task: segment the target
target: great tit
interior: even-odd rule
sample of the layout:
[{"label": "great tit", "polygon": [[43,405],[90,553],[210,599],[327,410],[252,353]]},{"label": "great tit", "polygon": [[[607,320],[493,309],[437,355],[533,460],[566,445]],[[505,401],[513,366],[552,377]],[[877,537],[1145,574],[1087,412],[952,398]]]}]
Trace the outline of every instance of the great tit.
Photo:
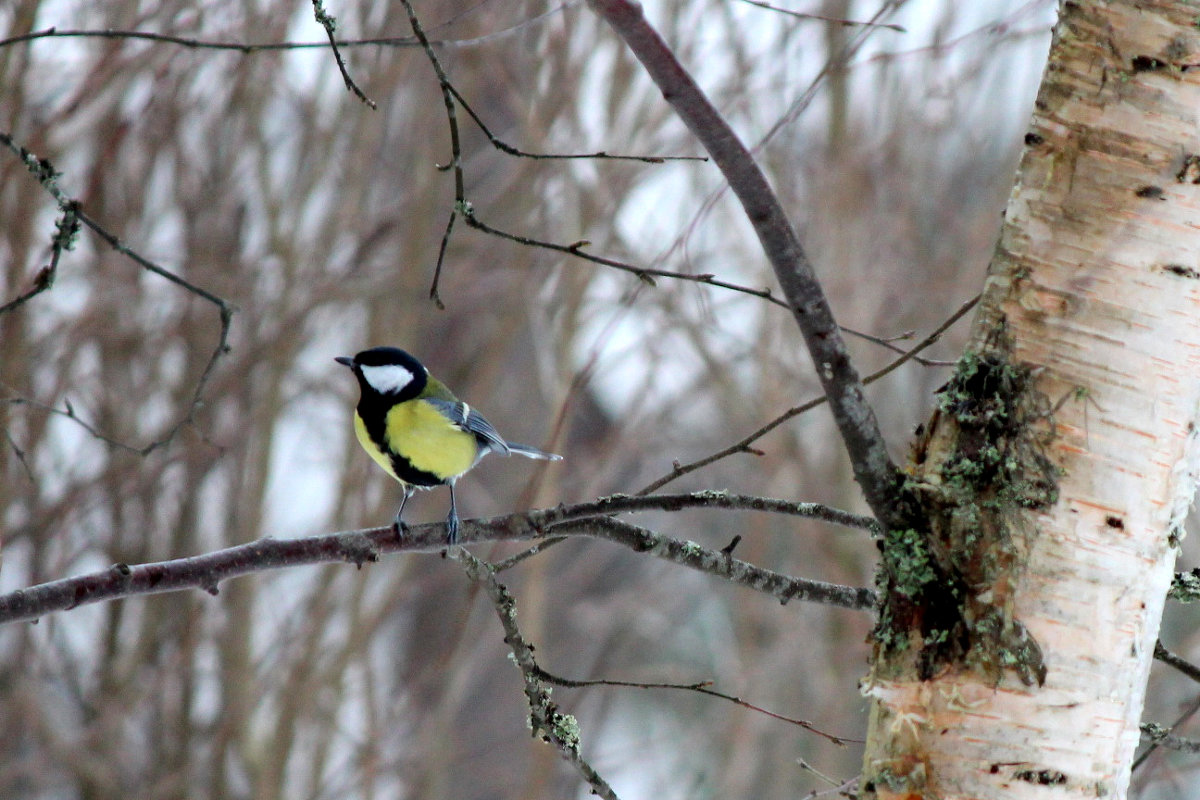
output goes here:
[{"label": "great tit", "polygon": [[402,484],[404,495],[392,525],[398,534],[403,531],[402,514],[407,501],[416,490],[447,484],[450,490],[450,508],[447,520],[448,544],[456,543],[459,525],[454,492],[456,480],[488,453],[517,454],[531,458],[556,461],[563,457],[530,446],[506,441],[484,417],[464,402],[460,401],[413,356],[397,347],[373,347],[350,357],[341,356],[334,359],[352,370],[359,383],[361,394],[354,418],[354,430],[361,446],[386,472]]}]

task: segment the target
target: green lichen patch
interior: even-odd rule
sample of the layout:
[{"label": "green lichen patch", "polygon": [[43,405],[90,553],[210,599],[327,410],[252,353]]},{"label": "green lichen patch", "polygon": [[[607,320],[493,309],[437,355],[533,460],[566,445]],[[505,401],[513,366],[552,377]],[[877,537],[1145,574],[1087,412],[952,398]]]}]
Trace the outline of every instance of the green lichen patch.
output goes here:
[{"label": "green lichen patch", "polygon": [[1200,602],[1200,568],[1186,572],[1176,573],[1173,578],[1167,597],[1170,599],[1186,603]]},{"label": "green lichen patch", "polygon": [[913,472],[906,487],[915,506],[910,528],[889,532],[881,542],[880,588],[883,601],[874,637],[877,649],[876,668],[887,672],[889,659],[898,670],[913,657],[920,676],[928,679],[951,665],[976,670],[997,682],[1008,671],[1028,685],[1046,678],[1040,648],[1012,613],[1011,594],[1021,569],[1031,510],[1045,509],[1057,500],[1057,470],[1045,452],[1053,433],[1050,403],[1036,388],[1033,370],[1012,360],[1006,339],[998,334],[985,351],[968,353],[960,360],[952,378],[939,390],[937,410],[917,445]]}]

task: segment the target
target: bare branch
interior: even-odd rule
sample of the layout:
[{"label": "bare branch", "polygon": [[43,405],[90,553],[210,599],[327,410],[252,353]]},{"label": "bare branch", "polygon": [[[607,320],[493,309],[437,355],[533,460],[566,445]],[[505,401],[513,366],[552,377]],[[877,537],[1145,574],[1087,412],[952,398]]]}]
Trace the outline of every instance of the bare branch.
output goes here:
[{"label": "bare branch", "polygon": [[457,216],[457,210],[451,210],[441,241],[429,292],[429,297],[435,304],[439,310],[445,310],[446,307],[440,296],[439,287],[442,270],[446,253]]},{"label": "bare branch", "polygon": [[[445,549],[445,523],[411,526],[400,540],[390,526],[295,539],[265,539],[207,554],[135,566],[119,564],[102,571],[46,583],[0,596],[0,623],[34,619],[50,613],[110,599],[199,588],[214,594],[222,580],[290,566],[350,562],[359,566],[377,560],[382,554],[400,552],[436,552]],[[692,494],[637,498],[617,496],[571,507],[563,506],[481,520],[463,520],[459,540],[465,544],[511,540],[541,540],[543,536],[584,535],[612,542],[770,594],[785,603],[797,599],[862,610],[874,607],[875,591],[795,578],[734,559],[728,554],[599,515],[659,508],[702,507],[755,509],[810,516],[811,505],[706,492]]]},{"label": "bare branch", "polygon": [[723,699],[750,710],[804,729],[824,738],[836,745],[843,746],[848,743],[861,743],[862,740],[845,737],[839,737],[820,730],[809,721],[776,713],[732,695],[711,689],[712,681],[707,681],[691,684],[651,683],[603,679],[585,680],[576,680],[559,677],[539,668],[539,677],[550,683],[567,688],[585,688],[597,686],[620,687],[647,689],[664,689],[690,691]]},{"label": "bare branch", "polygon": [[[461,105],[494,147],[509,155],[534,159],[586,159],[635,160],[648,163],[662,163],[669,160],[686,160],[709,161],[705,156],[650,156],[616,155],[602,151],[585,154],[539,154],[519,150],[496,137],[449,79],[411,4],[403,1],[415,36],[433,67],[443,95],[451,138],[452,157],[450,162],[437,166],[442,170],[453,170],[455,177],[455,204],[442,238],[429,295],[441,311],[445,309],[439,290],[444,258],[457,215],[461,214],[470,227],[524,246],[551,250],[630,273],[653,286],[653,278],[667,278],[705,284],[753,296],[791,311],[790,304],[774,296],[770,289],[755,289],[720,280],[712,274],[696,274],[641,267],[587,253],[584,249],[589,243],[580,242],[564,245],[511,233],[495,228],[480,220],[465,195],[465,180],[461,166],[461,142],[455,104]],[[901,353],[899,348],[877,337],[850,329],[841,328],[849,333]]]},{"label": "bare branch", "polygon": [[1142,723],[1141,728],[1142,735],[1151,742],[1154,747],[1160,747],[1174,751],[1194,754],[1200,752],[1200,740],[1181,737],[1169,733],[1159,725],[1152,723]]},{"label": "bare branch", "polygon": [[[1150,745],[1132,762],[1131,771],[1137,771],[1159,747],[1167,749],[1179,750],[1178,742],[1184,741],[1172,734],[1191,719],[1200,709],[1200,697],[1190,703],[1169,727],[1154,723],[1143,723],[1141,727],[1142,734],[1150,740]],[[1200,668],[1166,649],[1160,640],[1155,641],[1154,658],[1176,669],[1192,680],[1200,683]]]},{"label": "bare branch", "polygon": [[[572,518],[615,513],[632,513],[648,510],[677,510],[687,507],[705,507],[744,510],[756,510],[805,517],[869,531],[876,537],[880,534],[878,522],[871,517],[861,516],[819,504],[788,501],[732,494],[724,491],[702,491],[688,494],[648,496],[644,493],[636,496],[616,495],[572,507]],[[566,540],[565,536],[547,537],[531,547],[493,565],[498,573],[503,571]],[[719,552],[731,556],[734,547],[741,537],[735,536],[734,541]]]},{"label": "bare branch", "polygon": [[348,562],[360,565],[378,559],[377,541],[390,533],[390,528],[287,540],[265,539],[203,555],[135,566],[116,564],[106,570],[46,583],[0,596],[0,623],[36,619],[50,612],[69,610],[80,606],[118,598],[199,588],[216,595],[220,581],[257,572],[297,565]]},{"label": "bare branch", "polygon": [[[881,533],[878,522],[871,517],[858,515],[822,504],[791,501],[710,490],[668,495],[611,495],[592,502],[572,506],[563,519],[577,519],[587,517],[654,510],[671,511],[699,507],[719,509],[757,511],[815,519],[846,527],[866,530],[877,536]],[[553,524],[553,519],[538,520],[542,525]]]},{"label": "bare branch", "polygon": [[630,160],[653,164],[659,164],[669,161],[693,161],[708,162],[708,158],[704,156],[643,156],[610,154],[604,151],[584,154],[545,154],[522,151],[512,146],[495,136],[461,94],[451,83],[446,83],[447,87],[457,101],[469,115],[495,148],[509,155],[537,160],[572,159],[589,159]]},{"label": "bare branch", "polygon": [[744,3],[793,17],[793,18],[839,24],[843,26],[853,26],[883,28],[903,33],[909,32],[903,26],[892,23],[882,23],[871,21],[857,21],[794,11],[778,7],[759,0],[740,0]]},{"label": "bare branch", "polygon": [[[33,286],[27,291],[0,307],[0,315],[16,309],[35,296],[52,288],[57,275],[57,271],[61,255],[63,251],[72,249],[80,227],[77,204],[71,200],[61,204],[61,214],[56,223],[56,230],[51,242],[51,255],[50,262],[38,272],[34,279]],[[45,167],[50,168],[48,162]]]},{"label": "bare branch", "polygon": [[347,88],[365,104],[373,110],[377,109],[377,104],[365,95],[349,74],[335,37],[335,32],[337,25],[336,19],[325,10],[322,0],[312,0],[315,19],[325,30],[337,65]]},{"label": "bare branch", "polygon": [[1154,659],[1172,667],[1195,682],[1200,682],[1200,667],[1195,665],[1170,651],[1158,640],[1155,645],[1154,654]]},{"label": "bare branch", "polygon": [[[753,453],[752,444],[783,423],[828,401],[828,395],[822,395],[787,411],[738,442],[722,450],[686,465],[675,464],[670,472],[646,486],[637,494],[648,494],[681,477],[730,456],[741,453]],[[908,361],[914,359],[916,354],[934,343],[956,322],[960,319],[978,303],[981,296],[977,295],[966,302],[924,339],[901,357],[863,379],[864,386],[877,381]]]},{"label": "bare branch", "polygon": [[571,715],[561,713],[550,698],[551,694],[542,681],[543,672],[536,663],[533,647],[527,643],[516,622],[516,608],[514,599],[506,587],[497,580],[492,565],[474,557],[463,547],[453,547],[449,556],[462,564],[468,577],[483,587],[492,603],[505,634],[504,641],[510,647],[514,661],[521,673],[524,691],[530,708],[530,727],[535,737],[540,733],[542,739],[556,748],[564,759],[574,767],[591,787],[594,794],[609,800],[619,800],[611,787],[580,754],[578,721]]},{"label": "bare branch", "polygon": [[[710,284],[761,297],[778,303],[768,290],[754,290],[718,281],[711,275],[692,275],[640,268],[614,260],[590,255],[583,251],[586,242],[579,242],[569,245],[560,245],[508,233],[487,225],[477,218],[465,192],[465,179],[461,165],[461,142],[455,102],[462,102],[461,97],[454,89],[423,28],[409,0],[401,0],[406,10],[412,28],[434,70],[442,93],[451,139],[451,161],[438,168],[453,171],[455,183],[455,207],[444,234],[430,296],[440,308],[444,308],[438,289],[444,255],[456,214],[461,214],[470,227],[517,243],[556,251],[632,273],[642,280],[653,284],[652,277],[667,277]],[[482,122],[464,102],[464,106],[483,131],[487,131]]]},{"label": "bare branch", "polygon": [[60,409],[28,398],[18,397],[0,398],[0,402],[5,402],[11,405],[23,405],[72,420],[94,438],[118,449],[144,456],[149,451],[133,446],[109,436],[98,429],[78,414],[69,399],[64,399],[64,408]]},{"label": "bare branch", "polygon": [[899,470],[889,456],[874,413],[863,395],[863,385],[849,355],[823,291],[797,235],[779,201],[751,154],[643,15],[641,5],[629,0],[589,0],[591,7],[613,27],[649,73],[675,111],[711,155],[742,204],[774,271],[810,352],[852,464],[856,478],[871,509],[885,526],[903,524],[903,500]]},{"label": "bare branch", "polygon": [[[10,135],[0,131],[0,143],[6,146],[19,157],[42,186],[55,200],[63,215],[59,220],[55,243],[59,250],[68,249],[80,222],[88,227],[112,248],[145,269],[208,301],[217,307],[220,320],[220,330],[217,343],[205,366],[193,392],[188,412],[175,423],[163,437],[140,448],[124,445],[120,445],[144,455],[170,443],[184,426],[192,423],[202,403],[203,393],[220,358],[229,351],[228,339],[234,311],[233,306],[220,297],[188,281],[136,252],[122,243],[119,238],[86,214],[78,201],[66,195],[56,183],[60,175],[47,159],[40,159],[25,148],[15,143]],[[68,405],[67,412],[52,410],[81,422]],[[86,429],[98,436],[95,430],[85,424]],[[51,265],[57,270],[57,258]],[[106,441],[113,441],[105,437],[99,436]],[[52,274],[46,279],[52,281]]]},{"label": "bare branch", "polygon": [[[236,51],[246,54],[269,51],[325,48],[330,46],[330,42],[272,42],[254,43],[209,41],[175,35],[135,30],[59,30],[54,26],[45,29],[0,39],[0,48],[24,42],[47,38],[75,38],[130,39],[175,45],[191,49]],[[336,47],[343,48],[370,46],[417,46],[416,40],[410,37],[388,37],[356,40],[336,40]]]},{"label": "bare branch", "polygon": [[519,244],[563,253],[593,263],[614,268],[631,274],[650,286],[656,286],[655,277],[696,283],[721,288],[759,298],[783,308],[790,308],[786,302],[776,297],[769,288],[756,289],[720,280],[710,273],[684,273],[646,267],[641,267],[617,260],[590,254],[583,249],[591,243],[583,241],[565,245],[514,234],[495,228],[480,220],[468,204],[465,209],[464,218],[469,226],[481,231]]},{"label": "bare branch", "polygon": [[35,485],[36,481],[33,472],[26,458],[25,452],[20,447],[12,437],[8,429],[4,428],[5,437],[10,447],[18,461],[21,465],[30,483]]},{"label": "bare branch", "polygon": [[401,0],[414,33],[421,45],[435,73],[442,93],[451,139],[452,158],[448,165],[439,166],[439,169],[453,169],[455,177],[455,201],[456,209],[466,204],[463,173],[461,167],[461,148],[454,96],[451,91],[448,78],[421,25],[409,0]]},{"label": "bare branch", "polygon": [[[136,30],[91,30],[75,29],[61,30],[53,27],[0,39],[0,48],[45,38],[74,38],[133,39],[173,45],[195,49],[236,51],[245,54],[260,52],[324,48],[331,46],[330,41],[304,42],[228,42],[204,40],[176,35]],[[430,44],[445,48],[463,48],[491,42],[522,31],[576,4],[580,0],[570,0],[505,28],[481,36],[463,39],[433,39]],[[360,39],[336,39],[333,43],[337,49],[346,49],[360,47],[407,47],[420,46],[415,37],[373,37]],[[437,30],[453,23],[453,19],[434,26],[430,30]]]},{"label": "bare branch", "polygon": [[725,579],[773,596],[785,604],[795,599],[820,603],[858,610],[867,610],[875,607],[876,593],[868,588],[856,588],[796,578],[755,566],[693,542],[674,539],[609,517],[590,517],[552,525],[548,530],[552,534],[572,533],[590,536],[622,544],[638,552],[647,552],[659,558]]}]

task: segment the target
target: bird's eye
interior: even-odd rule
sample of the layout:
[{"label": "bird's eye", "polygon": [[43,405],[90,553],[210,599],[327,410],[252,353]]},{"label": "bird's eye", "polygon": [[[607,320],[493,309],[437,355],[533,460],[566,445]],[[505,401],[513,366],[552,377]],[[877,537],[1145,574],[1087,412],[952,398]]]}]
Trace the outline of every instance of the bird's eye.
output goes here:
[{"label": "bird's eye", "polygon": [[398,365],[381,365],[377,366],[361,366],[361,372],[365,381],[376,391],[382,394],[387,394],[400,392],[413,381],[414,375],[411,371]]}]

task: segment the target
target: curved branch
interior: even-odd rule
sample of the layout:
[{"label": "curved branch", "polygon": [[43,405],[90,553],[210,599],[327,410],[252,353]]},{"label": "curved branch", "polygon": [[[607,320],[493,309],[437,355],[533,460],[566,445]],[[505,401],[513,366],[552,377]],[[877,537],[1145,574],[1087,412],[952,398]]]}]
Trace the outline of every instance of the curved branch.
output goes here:
[{"label": "curved branch", "polygon": [[629,0],[589,0],[590,7],[617,32],[648,72],[676,113],[706,148],[739,199],[760,240],[807,345],[851,461],[856,478],[871,509],[885,527],[904,524],[900,472],[889,456],[874,414],[864,397],[862,382],[852,363],[827,300],[795,231],[771,187],[749,151],[644,16],[640,4]]}]

